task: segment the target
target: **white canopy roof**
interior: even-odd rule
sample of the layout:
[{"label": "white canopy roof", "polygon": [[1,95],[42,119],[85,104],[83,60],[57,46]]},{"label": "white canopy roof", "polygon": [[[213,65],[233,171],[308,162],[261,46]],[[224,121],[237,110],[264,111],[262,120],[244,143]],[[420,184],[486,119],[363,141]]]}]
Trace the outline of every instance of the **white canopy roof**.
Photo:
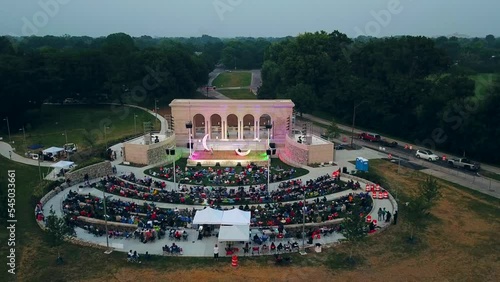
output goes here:
[{"label": "white canopy roof", "polygon": [[250,221],[251,213],[240,210],[236,208],[231,210],[221,211],[208,207],[204,209],[196,211],[196,213],[193,220],[193,224],[212,224],[235,225],[249,225]]},{"label": "white canopy roof", "polygon": [[74,162],[68,161],[60,161],[56,163],[51,165],[51,167],[57,168],[61,168],[68,169],[73,167],[74,166]]},{"label": "white canopy roof", "polygon": [[228,210],[223,212],[222,220],[221,224],[234,225],[248,225],[250,224],[250,220],[251,214],[248,210],[247,212],[241,210],[237,208],[230,210]]},{"label": "white canopy roof", "polygon": [[193,224],[221,224],[222,221],[223,211],[217,210],[209,207],[205,208],[206,209],[196,211],[196,213],[193,220]]},{"label": "white canopy roof", "polygon": [[42,151],[42,153],[46,155],[46,154],[53,153],[51,154],[56,154],[64,150],[64,148],[56,147],[52,147],[48,148]]},{"label": "white canopy roof", "polygon": [[221,226],[219,232],[218,241],[220,242],[235,241],[250,241],[250,232],[249,225],[233,225],[231,226]]}]

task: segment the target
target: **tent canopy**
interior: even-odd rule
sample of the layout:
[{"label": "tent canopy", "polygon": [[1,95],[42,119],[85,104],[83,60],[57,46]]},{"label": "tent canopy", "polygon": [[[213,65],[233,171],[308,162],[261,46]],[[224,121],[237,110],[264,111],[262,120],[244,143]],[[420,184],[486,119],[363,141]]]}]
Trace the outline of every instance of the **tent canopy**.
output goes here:
[{"label": "tent canopy", "polygon": [[223,211],[217,210],[209,207],[205,208],[206,209],[196,211],[196,213],[193,220],[193,224],[221,224],[223,213]]},{"label": "tent canopy", "polygon": [[48,148],[42,151],[42,153],[46,155],[50,153],[55,154],[56,154],[64,150],[64,148],[56,147],[51,147],[49,148]]},{"label": "tent canopy", "polygon": [[249,225],[234,225],[230,226],[221,226],[219,231],[218,242],[237,241],[250,241],[250,235],[249,237],[250,232]]},{"label": "tent canopy", "polygon": [[250,223],[250,219],[251,215],[250,211],[245,212],[237,208],[230,210],[228,210],[223,212],[222,220],[221,224],[225,224],[232,225],[230,224],[237,225],[249,225]]},{"label": "tent canopy", "polygon": [[236,208],[231,210],[221,211],[208,207],[204,209],[198,211],[197,210],[193,220],[193,224],[208,224],[243,225],[249,225],[251,215],[250,211],[246,212]]},{"label": "tent canopy", "polygon": [[56,163],[51,165],[51,167],[58,168],[68,169],[73,167],[74,166],[74,162],[66,161],[60,161]]}]

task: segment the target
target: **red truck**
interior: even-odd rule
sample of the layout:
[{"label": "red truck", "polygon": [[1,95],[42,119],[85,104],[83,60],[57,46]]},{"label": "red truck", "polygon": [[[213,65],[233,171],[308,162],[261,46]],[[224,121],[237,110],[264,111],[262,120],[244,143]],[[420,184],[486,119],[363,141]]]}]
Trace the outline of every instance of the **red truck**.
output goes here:
[{"label": "red truck", "polygon": [[359,134],[359,138],[363,140],[366,140],[372,142],[380,142],[381,140],[381,136],[379,134],[373,133],[368,133],[362,132],[364,133]]}]

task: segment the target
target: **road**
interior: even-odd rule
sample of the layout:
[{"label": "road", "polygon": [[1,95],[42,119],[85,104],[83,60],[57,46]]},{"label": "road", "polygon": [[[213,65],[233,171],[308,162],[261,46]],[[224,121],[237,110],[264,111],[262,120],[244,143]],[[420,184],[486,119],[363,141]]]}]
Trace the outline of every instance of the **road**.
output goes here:
[{"label": "road", "polygon": [[[307,114],[303,114],[303,118],[309,120],[328,126],[330,123],[329,121]],[[386,148],[388,153],[399,154],[403,154],[409,151],[404,149],[404,145],[393,148]],[[373,148],[378,149],[378,146],[372,143],[364,141],[354,138],[353,142],[359,145],[365,146]],[[500,174],[500,168],[491,165],[481,164],[481,168],[488,171],[495,173]],[[417,145],[394,139],[389,140],[395,141],[399,144],[403,144],[411,146],[415,150],[420,148]],[[449,155],[445,153],[437,151],[433,151],[436,155],[441,156],[446,155],[448,159],[457,158],[457,157]],[[338,127],[342,130],[351,131],[353,127],[344,125],[338,124]],[[354,134],[356,135],[364,131],[354,128]],[[439,162],[438,164],[442,166],[449,167],[446,163]],[[350,139],[349,135],[347,139]]]}]

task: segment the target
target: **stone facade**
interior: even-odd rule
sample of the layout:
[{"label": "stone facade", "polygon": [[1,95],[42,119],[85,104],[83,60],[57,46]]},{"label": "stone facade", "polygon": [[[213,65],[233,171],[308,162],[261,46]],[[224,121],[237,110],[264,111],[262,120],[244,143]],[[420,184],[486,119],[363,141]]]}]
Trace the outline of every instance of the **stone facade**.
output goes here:
[{"label": "stone facade", "polygon": [[65,178],[70,180],[72,184],[73,183],[79,183],[84,181],[84,175],[88,173],[89,179],[100,178],[107,175],[112,175],[113,173],[111,162],[107,161],[103,162],[99,163],[86,167],[73,172],[69,172],[65,174]]},{"label": "stone facade", "polygon": [[[256,140],[268,138],[264,136],[266,130],[265,126],[269,121],[272,125],[270,132],[271,139],[279,147],[284,146],[287,133],[287,123],[291,121],[294,104],[291,100],[194,100],[174,99],[170,105],[173,119],[177,145],[185,146],[188,142],[189,138],[189,130],[186,126],[190,121],[193,127],[191,133],[196,140],[206,134],[209,140],[231,141],[238,140]],[[196,134],[201,134],[198,138]]]},{"label": "stone facade", "polygon": [[333,161],[335,152],[333,143],[327,144],[308,145],[301,143],[296,142],[295,140],[288,136],[287,136],[284,150],[280,156],[280,158],[284,158],[290,160],[291,162],[298,163],[304,165],[308,165],[318,163],[327,163]]},{"label": "stone facade", "polygon": [[131,163],[135,164],[144,165],[149,165],[161,163],[167,161],[166,149],[175,146],[175,135],[173,135],[160,142],[147,145],[142,144],[138,144],[124,143],[124,160]]}]

